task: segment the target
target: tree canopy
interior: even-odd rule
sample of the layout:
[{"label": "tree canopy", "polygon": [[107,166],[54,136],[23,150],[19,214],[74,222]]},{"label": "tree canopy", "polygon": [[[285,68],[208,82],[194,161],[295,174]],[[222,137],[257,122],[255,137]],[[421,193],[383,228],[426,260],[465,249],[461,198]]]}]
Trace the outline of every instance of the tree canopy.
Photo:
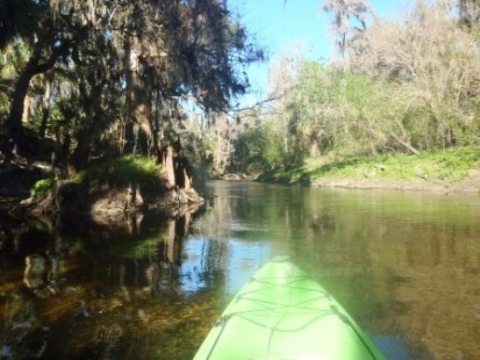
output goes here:
[{"label": "tree canopy", "polygon": [[0,107],[4,110],[0,116],[1,130],[0,149],[5,162],[9,163],[17,157],[27,155],[28,145],[25,139],[30,135],[49,138],[55,141],[56,160],[60,160],[66,173],[76,172],[96,158],[107,154],[141,152],[157,157],[160,162],[165,162],[168,156],[180,160],[182,112],[179,105],[191,101],[207,111],[219,111],[228,108],[232,97],[243,94],[248,86],[248,80],[241,70],[244,65],[262,58],[262,51],[248,42],[247,32],[238,18],[231,13],[225,1],[215,0],[138,0],[134,1],[122,0],[4,0],[0,5],[0,48],[2,52],[0,64]]}]

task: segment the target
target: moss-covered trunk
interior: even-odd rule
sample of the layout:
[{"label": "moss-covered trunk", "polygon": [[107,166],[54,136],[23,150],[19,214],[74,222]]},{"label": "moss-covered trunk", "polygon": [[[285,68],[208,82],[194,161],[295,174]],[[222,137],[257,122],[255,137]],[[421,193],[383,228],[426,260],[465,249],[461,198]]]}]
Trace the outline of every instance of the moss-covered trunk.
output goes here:
[{"label": "moss-covered trunk", "polygon": [[154,151],[153,146],[153,139],[154,135],[152,127],[152,95],[151,82],[146,78],[148,75],[148,70],[146,65],[141,64],[140,59],[139,41],[137,36],[127,37],[125,44],[126,63],[128,63],[127,74],[127,106],[126,143],[124,151],[125,153],[133,152],[150,154]]}]

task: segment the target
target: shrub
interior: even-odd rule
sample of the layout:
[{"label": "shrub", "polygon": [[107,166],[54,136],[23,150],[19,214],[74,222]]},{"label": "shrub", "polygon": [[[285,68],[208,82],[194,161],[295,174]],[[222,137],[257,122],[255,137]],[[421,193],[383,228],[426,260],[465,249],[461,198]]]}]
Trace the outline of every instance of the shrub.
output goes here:
[{"label": "shrub", "polygon": [[266,123],[246,130],[240,134],[234,143],[234,161],[239,171],[254,172],[258,172],[271,171],[280,168],[284,165],[285,155],[283,148],[283,137],[281,131],[272,124]]}]

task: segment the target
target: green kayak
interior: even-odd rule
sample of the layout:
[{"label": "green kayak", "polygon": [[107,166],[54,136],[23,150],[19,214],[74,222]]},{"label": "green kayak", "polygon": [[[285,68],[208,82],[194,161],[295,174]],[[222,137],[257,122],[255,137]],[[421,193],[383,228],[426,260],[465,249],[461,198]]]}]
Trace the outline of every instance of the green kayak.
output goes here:
[{"label": "green kayak", "polygon": [[341,306],[329,293],[286,258],[277,258],[262,267],[232,300],[206,338],[195,356],[194,360],[220,360],[311,360],[315,359],[330,360],[346,359],[356,360],[385,359],[369,338]]}]

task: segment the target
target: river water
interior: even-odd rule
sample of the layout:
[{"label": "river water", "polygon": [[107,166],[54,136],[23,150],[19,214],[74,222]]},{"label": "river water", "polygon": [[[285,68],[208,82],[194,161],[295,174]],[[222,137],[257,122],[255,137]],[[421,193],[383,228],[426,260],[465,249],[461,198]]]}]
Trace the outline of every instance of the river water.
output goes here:
[{"label": "river water", "polygon": [[64,219],[54,222],[29,221],[2,213],[0,223],[0,358],[87,359],[191,359],[212,325],[232,296],[261,265],[276,255],[287,255],[326,288],[372,337],[389,359],[480,359],[480,196],[447,196],[438,194],[371,191],[312,189],[248,183],[215,181],[208,183],[203,191],[205,205],[194,214],[187,214],[177,219],[149,215],[120,223],[90,224],[81,219]]}]

